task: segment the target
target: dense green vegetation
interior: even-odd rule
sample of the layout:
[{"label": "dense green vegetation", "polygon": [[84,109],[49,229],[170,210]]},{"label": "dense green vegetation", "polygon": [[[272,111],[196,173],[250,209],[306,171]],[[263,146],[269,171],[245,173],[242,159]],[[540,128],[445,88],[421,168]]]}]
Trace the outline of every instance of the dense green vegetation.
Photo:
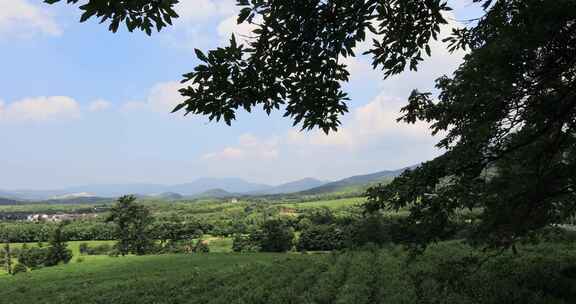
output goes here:
[{"label": "dense green vegetation", "polygon": [[[362,198],[317,200],[295,203],[282,200],[263,202],[217,200],[200,202],[136,201],[138,211],[145,207],[153,218],[150,227],[162,227],[163,235],[153,231],[154,250],[143,256],[129,255],[118,258],[114,241],[69,241],[67,247],[74,254],[69,263],[51,267],[14,269],[23,272],[12,276],[0,274],[0,287],[7,297],[0,297],[0,303],[148,303],[468,303],[569,303],[576,299],[576,275],[573,270],[576,263],[576,236],[562,229],[550,229],[547,236],[533,235],[538,245],[518,245],[518,254],[489,251],[483,253],[458,240],[468,233],[467,222],[476,218],[477,212],[462,211],[458,215],[460,223],[444,241],[430,248],[422,256],[415,256],[398,245],[415,236],[402,230],[405,213],[362,214]],[[73,221],[62,227],[63,233],[68,226],[103,223],[110,213],[106,210],[94,219]],[[40,246],[36,243],[12,243],[11,248],[16,254],[12,265],[21,265],[18,256],[24,245],[29,251]],[[206,229],[206,233],[189,232],[181,224],[192,219]],[[54,223],[27,223],[12,220],[2,225],[58,225]],[[257,251],[290,251],[283,254],[271,254]],[[195,238],[175,242],[182,235]],[[229,232],[210,235],[210,231]]]},{"label": "dense green vegetation", "polygon": [[1,303],[314,303],[573,303],[576,299],[575,244],[543,243],[537,246],[520,246],[520,255],[505,254],[480,263],[485,256],[458,242],[449,242],[433,246],[424,254],[407,263],[405,251],[397,247],[328,254],[218,254],[109,257],[95,257],[78,263],[42,269],[31,273],[0,277]]},{"label": "dense green vegetation", "polygon": [[[180,201],[153,200],[147,199],[138,201],[138,203],[147,207],[156,219],[151,228],[154,239],[165,239],[165,224],[176,221],[184,222],[188,234],[199,234],[203,233],[224,236],[229,236],[237,232],[247,232],[249,228],[261,224],[268,218],[279,216],[295,217],[312,209],[322,207],[329,208],[338,214],[349,214],[354,210],[358,210],[364,199],[359,197],[352,198],[334,199],[330,196],[322,196],[291,198],[285,198],[242,200],[232,203],[229,199]],[[15,212],[21,212],[25,214],[46,213],[73,213],[77,210],[94,209],[98,210],[94,217],[86,219],[74,220],[63,228],[63,232],[69,241],[84,240],[114,240],[114,226],[106,220],[112,205],[68,205],[63,208],[45,204],[33,204],[17,206],[0,206],[0,214],[9,214]],[[0,240],[10,240],[14,242],[46,242],[57,224],[49,222],[6,221],[0,221]]]}]

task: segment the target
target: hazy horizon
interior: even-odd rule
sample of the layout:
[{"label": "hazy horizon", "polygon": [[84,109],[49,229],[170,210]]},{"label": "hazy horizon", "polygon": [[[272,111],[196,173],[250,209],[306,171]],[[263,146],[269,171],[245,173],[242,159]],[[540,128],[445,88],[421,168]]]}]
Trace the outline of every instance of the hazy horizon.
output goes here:
[{"label": "hazy horizon", "polygon": [[370,174],[383,171],[396,171],[408,167],[407,165],[399,168],[386,168],[367,172],[355,173],[331,179],[324,179],[311,176],[305,176],[298,178],[283,181],[279,183],[268,183],[265,181],[256,181],[241,177],[242,176],[202,176],[188,180],[174,183],[150,182],[134,182],[104,183],[75,184],[63,185],[59,187],[37,188],[26,187],[16,188],[4,188],[0,187],[0,191],[16,192],[21,191],[60,191],[73,188],[78,188],[90,186],[117,186],[140,185],[172,186],[193,183],[200,180],[230,180],[235,179],[250,183],[274,187],[301,180],[308,179],[313,179],[328,183],[354,176]]}]

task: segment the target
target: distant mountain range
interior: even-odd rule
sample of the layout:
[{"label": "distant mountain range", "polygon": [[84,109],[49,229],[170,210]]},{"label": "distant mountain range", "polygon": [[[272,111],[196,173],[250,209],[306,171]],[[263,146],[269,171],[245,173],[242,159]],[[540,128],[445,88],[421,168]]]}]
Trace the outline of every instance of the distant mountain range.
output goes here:
[{"label": "distant mountain range", "polygon": [[0,205],[15,205],[21,202],[18,201],[13,199],[5,198],[0,198]]},{"label": "distant mountain range", "polygon": [[313,188],[318,187],[327,183],[327,181],[322,181],[317,179],[311,178],[306,178],[299,180],[282,184],[277,186],[268,188],[268,189],[256,191],[249,194],[260,195],[277,194],[298,192]]},{"label": "distant mountain range", "polygon": [[173,185],[147,184],[111,184],[89,185],[71,187],[59,190],[34,190],[0,191],[0,204],[6,204],[16,201],[45,201],[61,203],[73,202],[90,203],[108,200],[126,194],[135,194],[141,197],[153,197],[165,199],[200,198],[208,197],[219,198],[248,195],[270,195],[290,193],[315,194],[334,192],[350,187],[385,181],[399,175],[407,168],[396,170],[381,171],[376,173],[354,176],[332,182],[327,182],[312,178],[306,178],[274,186],[249,182],[239,178],[201,178],[189,183]]},{"label": "distant mountain range", "polygon": [[362,188],[362,185],[366,187],[372,184],[387,182],[398,176],[406,170],[417,167],[417,165],[411,166],[396,170],[387,170],[365,175],[359,175],[346,178],[314,187],[306,190],[300,191],[301,194],[318,194],[342,191],[352,188]]}]

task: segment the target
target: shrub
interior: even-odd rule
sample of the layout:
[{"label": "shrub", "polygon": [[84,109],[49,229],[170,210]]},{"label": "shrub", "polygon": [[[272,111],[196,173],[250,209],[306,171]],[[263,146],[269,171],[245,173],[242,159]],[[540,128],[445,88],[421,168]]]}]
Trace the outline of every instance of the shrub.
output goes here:
[{"label": "shrub", "polygon": [[234,236],[233,241],[232,250],[235,252],[256,252],[260,251],[260,246],[258,241],[253,239],[252,239],[250,235],[244,235],[238,234]]},{"label": "shrub", "polygon": [[302,233],[297,244],[297,249],[300,251],[320,251],[340,249],[343,248],[344,242],[344,236],[340,228],[333,225],[312,225],[302,232]]},{"label": "shrub", "polygon": [[13,267],[12,272],[12,274],[15,275],[19,273],[23,273],[28,271],[27,267],[24,264],[18,263]]},{"label": "shrub", "polygon": [[18,263],[32,269],[40,268],[45,264],[47,255],[48,255],[48,250],[45,248],[34,247],[30,248],[24,245],[19,251],[18,258]]},{"label": "shrub", "polygon": [[88,254],[88,247],[89,247],[88,243],[83,243],[79,244],[79,253],[82,255]]},{"label": "shrub", "polygon": [[94,246],[90,246],[86,243],[82,243],[81,245],[80,243],[80,253],[84,255],[108,255],[113,249],[112,245],[106,244],[102,244]]},{"label": "shrub", "polygon": [[209,253],[210,250],[209,249],[208,242],[200,239],[197,242],[193,249],[193,252],[196,253]]},{"label": "shrub", "polygon": [[47,249],[46,258],[44,264],[46,266],[53,266],[59,264],[60,262],[67,263],[71,260],[72,256],[72,251],[67,248],[67,243],[65,242],[62,230],[66,223],[63,223],[56,228],[53,233],[49,242],[49,246]]},{"label": "shrub", "polygon": [[409,240],[412,236],[408,233],[402,233],[402,222],[400,219],[392,218],[387,218],[378,214],[373,214],[362,218],[356,221],[347,227],[345,238],[346,247],[358,248],[368,243],[373,243],[379,246],[389,243],[400,243]]},{"label": "shrub", "polygon": [[526,243],[550,242],[557,243],[572,243],[576,242],[576,231],[570,230],[565,229],[560,227],[548,227],[535,232],[534,232],[527,237]]}]

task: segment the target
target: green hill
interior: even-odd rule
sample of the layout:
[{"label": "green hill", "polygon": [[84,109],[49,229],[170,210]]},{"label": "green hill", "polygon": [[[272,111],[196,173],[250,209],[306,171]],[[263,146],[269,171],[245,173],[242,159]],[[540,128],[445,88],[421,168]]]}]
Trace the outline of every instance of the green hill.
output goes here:
[{"label": "green hill", "polygon": [[412,166],[396,170],[386,170],[370,174],[353,176],[329,183],[307,190],[299,192],[299,194],[307,195],[311,195],[331,193],[363,193],[369,186],[381,183],[387,183],[397,176],[408,169],[416,167]]}]

